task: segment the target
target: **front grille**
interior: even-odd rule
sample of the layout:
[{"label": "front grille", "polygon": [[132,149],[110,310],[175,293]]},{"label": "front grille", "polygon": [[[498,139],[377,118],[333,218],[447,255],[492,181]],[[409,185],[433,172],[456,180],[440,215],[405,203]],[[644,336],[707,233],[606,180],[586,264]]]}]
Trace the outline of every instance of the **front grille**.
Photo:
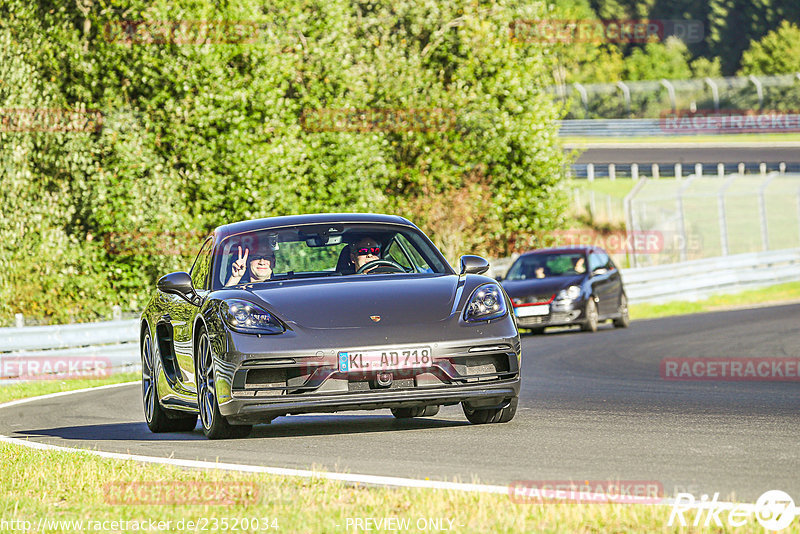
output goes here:
[{"label": "front grille", "polygon": [[373,388],[370,387],[370,381],[354,381],[348,382],[348,392],[358,392],[383,390],[404,389],[415,388],[415,383],[413,378],[409,378],[407,379],[398,379],[394,380],[389,387]]},{"label": "front grille", "polygon": [[462,376],[469,376],[509,372],[509,366],[508,356],[504,354],[486,355],[457,357],[451,358],[451,363],[458,374]]},{"label": "front grille", "polygon": [[530,316],[528,317],[517,317],[518,325],[523,326],[535,325],[544,324],[548,322],[549,316]]},{"label": "front grille", "polygon": [[287,387],[287,373],[285,369],[251,369],[247,371],[245,386],[246,389],[256,389],[278,387]]}]

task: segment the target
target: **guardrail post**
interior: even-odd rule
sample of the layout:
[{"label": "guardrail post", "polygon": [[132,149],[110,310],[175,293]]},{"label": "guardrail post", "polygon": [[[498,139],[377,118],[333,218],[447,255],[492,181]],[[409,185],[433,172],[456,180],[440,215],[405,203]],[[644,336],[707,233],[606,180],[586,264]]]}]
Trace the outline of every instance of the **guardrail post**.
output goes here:
[{"label": "guardrail post", "polygon": [[611,162],[608,166],[608,170],[609,178],[612,181],[616,179],[616,173],[615,164]]},{"label": "guardrail post", "polygon": [[122,318],[122,311],[120,306],[115,304],[112,308],[112,319],[115,320],[121,320]]},{"label": "guardrail post", "polygon": [[25,326],[24,321],[24,315],[21,313],[16,313],[15,316],[15,325],[17,328],[21,328]]},{"label": "guardrail post", "polygon": [[745,164],[742,162],[741,161],[738,165],[738,172],[740,175],[744,175],[745,173]]},{"label": "guardrail post", "polygon": [[674,171],[675,179],[677,180],[681,180],[682,178],[682,164],[677,162],[674,166]]},{"label": "guardrail post", "polygon": [[631,165],[631,176],[634,181],[639,179],[639,168],[638,164],[634,163],[632,164]]},{"label": "guardrail post", "polygon": [[723,163],[718,163],[717,166],[717,173],[719,178],[724,178],[725,174],[725,170],[724,165]]},{"label": "guardrail post", "polygon": [[703,164],[701,163],[696,163],[695,166],[695,174],[698,178],[699,177],[703,175]]},{"label": "guardrail post", "polygon": [[595,175],[594,163],[590,163],[588,164],[587,165],[587,178],[589,182],[590,182],[594,181]]},{"label": "guardrail post", "polygon": [[784,173],[785,175],[786,167],[786,163],[784,162],[780,162],[779,165],[779,174],[783,175]]},{"label": "guardrail post", "polygon": [[766,164],[765,162],[761,162],[759,165],[759,172],[762,178],[766,176],[767,169],[766,168]]},{"label": "guardrail post", "polygon": [[653,180],[654,179],[658,179],[660,175],[660,172],[659,165],[655,163],[651,165],[651,171]]}]

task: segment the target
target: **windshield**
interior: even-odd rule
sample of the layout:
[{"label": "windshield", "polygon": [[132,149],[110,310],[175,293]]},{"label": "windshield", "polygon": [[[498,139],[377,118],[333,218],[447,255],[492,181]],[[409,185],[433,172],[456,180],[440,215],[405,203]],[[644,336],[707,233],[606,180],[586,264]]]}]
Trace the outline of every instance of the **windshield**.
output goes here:
[{"label": "windshield", "polygon": [[586,272],[585,261],[585,256],[583,252],[574,252],[572,253],[532,254],[520,257],[510,268],[506,277],[507,280],[520,280],[535,279],[582,274]]},{"label": "windshield", "polygon": [[213,289],[294,278],[304,278],[378,274],[451,274],[452,270],[428,240],[416,230],[400,226],[350,223],[306,225],[267,229],[229,236],[218,244],[213,279]]}]

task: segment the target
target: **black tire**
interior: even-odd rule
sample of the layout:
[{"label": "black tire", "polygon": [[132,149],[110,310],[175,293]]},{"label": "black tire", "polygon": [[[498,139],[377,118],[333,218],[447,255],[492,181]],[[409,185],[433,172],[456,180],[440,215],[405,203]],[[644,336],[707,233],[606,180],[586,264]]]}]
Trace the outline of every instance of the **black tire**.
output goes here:
[{"label": "black tire", "polygon": [[432,417],[438,414],[440,407],[437,405],[430,405],[432,406],[409,408],[392,408],[391,411],[393,416],[398,419],[402,419],[418,417]]},{"label": "black tire", "polygon": [[620,316],[619,318],[613,320],[613,325],[618,328],[625,328],[629,326],[630,322],[627,299],[626,295],[623,293],[620,298],[619,310]]},{"label": "black tire", "polygon": [[214,365],[210,342],[206,332],[202,329],[198,338],[195,362],[198,403],[201,424],[205,436],[209,439],[243,438],[250,434],[253,425],[231,425],[220,412],[216,394]]},{"label": "black tire", "polygon": [[462,408],[467,419],[473,424],[504,423],[511,421],[515,415],[518,403],[518,397],[513,397],[506,408],[474,409],[470,408],[467,403],[462,402]]},{"label": "black tire", "polygon": [[531,335],[541,335],[545,332],[545,327],[532,327],[534,328],[529,328],[529,331]]},{"label": "black tire", "polygon": [[596,332],[598,328],[599,317],[595,301],[591,297],[587,302],[585,310],[585,319],[581,326],[581,330],[588,332]]},{"label": "black tire", "polygon": [[142,339],[141,348],[142,372],[142,395],[145,420],[150,431],[154,433],[192,431],[197,423],[197,415],[180,411],[165,409],[160,404],[158,390],[158,367],[160,363],[157,344],[153,343],[149,328]]}]

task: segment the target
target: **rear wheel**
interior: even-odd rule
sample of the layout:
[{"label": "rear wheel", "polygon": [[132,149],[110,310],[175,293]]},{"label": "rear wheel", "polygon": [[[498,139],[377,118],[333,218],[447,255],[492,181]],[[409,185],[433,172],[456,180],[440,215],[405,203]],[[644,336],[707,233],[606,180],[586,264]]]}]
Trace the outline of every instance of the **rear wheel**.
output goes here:
[{"label": "rear wheel", "polygon": [[625,294],[622,294],[620,300],[619,311],[620,317],[613,320],[614,326],[618,328],[624,328],[628,327],[630,322],[628,308],[627,298]]},{"label": "rear wheel", "polygon": [[400,419],[419,417],[431,417],[437,415],[440,407],[437,405],[430,405],[432,406],[409,408],[392,408],[391,411],[394,417]]},{"label": "rear wheel", "polygon": [[142,395],[145,418],[149,429],[154,433],[190,431],[195,428],[197,421],[197,415],[163,408],[160,404],[157,388],[158,370],[158,357],[157,348],[152,339],[149,331],[143,337],[141,351],[142,375]]},{"label": "rear wheel", "polygon": [[585,313],[585,321],[581,325],[581,330],[589,332],[596,332],[598,327],[599,318],[596,303],[591,297],[586,304]]},{"label": "rear wheel", "polygon": [[215,376],[212,353],[209,338],[205,331],[201,331],[197,345],[198,349],[195,367],[196,371],[198,403],[201,422],[205,436],[210,439],[240,438],[245,437],[252,431],[252,425],[231,425],[220,412],[216,394]]},{"label": "rear wheel", "polygon": [[518,403],[518,397],[513,397],[505,408],[473,409],[465,402],[461,404],[465,415],[471,424],[504,423],[511,421],[515,415]]}]

